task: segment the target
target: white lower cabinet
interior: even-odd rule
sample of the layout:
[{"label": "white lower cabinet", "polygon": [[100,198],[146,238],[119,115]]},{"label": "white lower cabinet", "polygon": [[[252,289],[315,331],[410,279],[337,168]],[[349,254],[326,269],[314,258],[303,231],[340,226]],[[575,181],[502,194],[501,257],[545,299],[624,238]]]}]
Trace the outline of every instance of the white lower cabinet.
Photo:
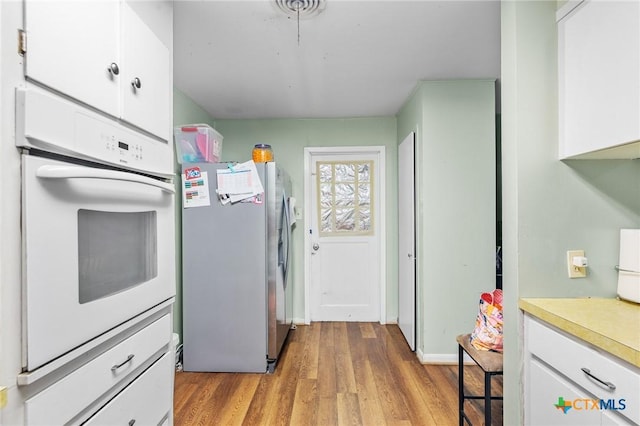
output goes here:
[{"label": "white lower cabinet", "polygon": [[[25,424],[31,426],[61,424],[81,424],[89,418],[88,424],[128,424],[133,418],[136,424],[157,425],[170,413],[172,406],[173,379],[172,348],[172,325],[171,316],[167,313],[121,341],[36,394],[25,401]],[[113,419],[129,416],[126,422],[118,422]]]},{"label": "white lower cabinet", "polygon": [[608,425],[640,425],[640,369],[613,356],[595,349],[588,344],[525,314],[525,364],[524,397],[525,403],[524,424],[534,426],[573,425],[587,426]]},{"label": "white lower cabinet", "polygon": [[172,370],[172,355],[168,352],[124,389],[84,424],[88,426],[107,425],[154,425],[167,424],[172,400],[172,377],[166,373]]},{"label": "white lower cabinet", "polygon": [[620,416],[606,411],[602,411],[601,425],[606,426],[634,426],[635,424]]},{"label": "white lower cabinet", "polygon": [[[593,399],[593,395],[588,395],[562,376],[537,359],[533,358],[528,365],[529,379],[527,385],[528,392],[525,401],[527,409],[526,425],[571,425],[580,426],[601,425],[601,411],[588,409],[587,400]],[[567,403],[571,404],[568,409],[560,407]],[[582,401],[574,406],[572,406],[574,401]]]}]

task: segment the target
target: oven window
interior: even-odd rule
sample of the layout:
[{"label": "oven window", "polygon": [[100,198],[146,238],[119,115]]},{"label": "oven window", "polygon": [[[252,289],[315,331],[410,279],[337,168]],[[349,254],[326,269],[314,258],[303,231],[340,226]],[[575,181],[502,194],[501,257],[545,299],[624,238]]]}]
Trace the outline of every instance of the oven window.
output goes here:
[{"label": "oven window", "polygon": [[78,248],[79,270],[79,300],[81,304],[93,301],[128,289],[150,280],[157,276],[157,220],[155,211],[143,212],[111,212],[80,209],[78,213]]}]

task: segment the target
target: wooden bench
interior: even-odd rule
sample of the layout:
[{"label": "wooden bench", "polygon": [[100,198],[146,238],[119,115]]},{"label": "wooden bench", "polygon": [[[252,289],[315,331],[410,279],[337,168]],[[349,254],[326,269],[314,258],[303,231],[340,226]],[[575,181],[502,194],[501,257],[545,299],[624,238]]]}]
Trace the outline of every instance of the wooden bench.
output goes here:
[{"label": "wooden bench", "polygon": [[[491,404],[491,400],[502,400],[503,396],[493,396],[491,392],[491,380],[493,376],[499,375],[503,375],[503,354],[498,352],[477,350],[470,342],[470,334],[459,335],[456,339],[459,345],[458,354],[459,404],[459,425],[463,426],[465,421],[471,426],[471,422],[464,411],[464,401],[467,399],[484,399],[484,405],[485,425],[490,426],[492,421]],[[463,360],[465,352],[484,372],[484,395],[466,395],[464,391],[464,364]]]}]

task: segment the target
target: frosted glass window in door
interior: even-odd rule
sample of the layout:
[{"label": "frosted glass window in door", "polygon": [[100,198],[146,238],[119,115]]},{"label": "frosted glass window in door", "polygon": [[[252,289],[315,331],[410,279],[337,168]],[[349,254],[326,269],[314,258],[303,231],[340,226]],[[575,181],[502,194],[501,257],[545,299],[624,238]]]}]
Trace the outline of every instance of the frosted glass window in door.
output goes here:
[{"label": "frosted glass window in door", "polygon": [[372,199],[373,185],[371,170],[374,161],[332,162],[317,161],[316,165],[319,229],[321,236],[354,235],[373,235],[373,229],[372,225],[374,216]]},{"label": "frosted glass window in door", "polygon": [[157,263],[157,220],[155,211],[139,212],[111,212],[80,209],[78,213],[78,260],[79,282],[79,304],[87,303],[131,288],[155,278],[158,272]]}]

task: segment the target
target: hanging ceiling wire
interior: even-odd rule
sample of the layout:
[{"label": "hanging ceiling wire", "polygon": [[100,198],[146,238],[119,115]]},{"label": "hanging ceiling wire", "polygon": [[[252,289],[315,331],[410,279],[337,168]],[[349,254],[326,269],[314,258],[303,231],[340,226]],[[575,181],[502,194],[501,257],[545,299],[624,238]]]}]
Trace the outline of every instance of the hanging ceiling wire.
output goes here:
[{"label": "hanging ceiling wire", "polygon": [[297,15],[297,37],[298,47],[300,44],[300,14],[301,0],[295,0],[295,4]]},{"label": "hanging ceiling wire", "polygon": [[286,14],[292,17],[295,17],[297,22],[297,36],[298,46],[300,43],[300,19],[313,17],[323,11],[326,6],[326,0],[274,0],[276,7],[277,7]]}]

